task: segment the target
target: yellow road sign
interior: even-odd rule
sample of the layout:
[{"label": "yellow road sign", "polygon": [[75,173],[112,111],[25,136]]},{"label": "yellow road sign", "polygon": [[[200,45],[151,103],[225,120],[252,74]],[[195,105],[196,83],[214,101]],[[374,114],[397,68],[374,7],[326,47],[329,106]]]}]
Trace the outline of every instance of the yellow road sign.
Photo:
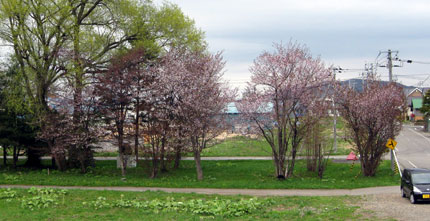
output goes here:
[{"label": "yellow road sign", "polygon": [[386,147],[391,149],[394,150],[397,144],[398,143],[394,140],[393,139],[389,139],[387,142]]}]

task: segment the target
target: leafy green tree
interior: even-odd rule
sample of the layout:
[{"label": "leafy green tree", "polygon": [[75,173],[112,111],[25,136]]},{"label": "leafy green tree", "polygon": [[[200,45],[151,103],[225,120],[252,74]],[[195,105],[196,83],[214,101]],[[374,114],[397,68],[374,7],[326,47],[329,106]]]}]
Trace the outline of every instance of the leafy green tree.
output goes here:
[{"label": "leafy green tree", "polygon": [[[75,124],[81,122],[82,110],[82,92],[86,85],[93,80],[93,74],[101,69],[105,71],[113,55],[128,53],[130,47],[145,49],[148,62],[157,57],[161,53],[179,45],[194,50],[202,48],[206,45],[203,40],[203,32],[196,28],[193,21],[184,15],[177,5],[167,3],[158,8],[148,1],[139,2],[127,0],[121,1],[83,1],[69,1],[69,6],[72,10],[72,16],[73,23],[69,34],[71,41],[67,46],[72,53],[72,64],[66,65],[70,84],[74,87],[74,103],[73,120]],[[136,98],[135,108],[136,106],[135,133],[135,152],[137,156],[139,143],[138,139],[139,129],[138,125],[140,100]],[[79,155],[79,151],[69,151],[69,163],[73,164],[73,160]],[[76,147],[75,150],[85,150],[81,147]],[[136,88],[137,92],[142,89]],[[88,149],[83,152],[88,153]]]},{"label": "leafy green tree", "polygon": [[58,55],[67,39],[64,34],[67,27],[67,21],[69,17],[69,8],[62,4],[61,1],[27,0],[4,0],[0,2],[1,38],[12,45],[15,58],[18,62],[18,66],[22,75],[27,96],[32,105],[34,110],[39,114],[48,111],[48,104],[47,100],[50,87],[66,73],[58,65]]},{"label": "leafy green tree", "polygon": [[[73,86],[73,110],[72,117],[75,127],[82,122],[83,108],[83,92],[87,86],[93,82],[95,74],[106,71],[113,56],[117,55],[136,47],[144,48],[149,58],[156,58],[173,47],[182,47],[193,50],[206,48],[203,32],[195,27],[194,21],[183,14],[179,7],[173,4],[166,3],[158,7],[150,1],[126,0],[1,0],[0,5],[0,38],[12,45],[14,56],[17,60],[20,77],[19,84],[25,88],[26,101],[40,128],[44,128],[44,118],[53,111],[49,104],[49,97],[55,94],[55,87],[69,85]],[[92,152],[78,146],[71,146],[68,151],[70,164],[74,167],[78,165],[77,160],[81,150],[85,153]],[[88,132],[85,125],[81,125],[82,134]]]},{"label": "leafy green tree", "polygon": [[26,100],[26,95],[21,84],[20,76],[17,65],[12,63],[6,72],[0,74],[0,144],[3,148],[3,162],[6,166],[7,149],[11,150],[13,154],[13,165],[15,168],[18,158],[21,151],[25,151],[29,157],[30,161],[34,159],[34,162],[29,162],[33,165],[40,165],[40,161],[36,158],[31,157],[31,155],[37,152],[44,143],[36,141],[37,127],[33,127],[33,114],[31,113]]},{"label": "leafy green tree", "polygon": [[425,94],[423,101],[422,107],[420,109],[421,113],[423,113],[427,118],[430,117],[430,90],[428,90]]},{"label": "leafy green tree", "polygon": [[22,74],[26,93],[41,112],[49,110],[48,103],[48,97],[51,87],[61,79],[66,76],[75,83],[77,100],[79,100],[79,92],[85,83],[85,74],[96,72],[107,67],[116,50],[138,46],[143,46],[148,53],[158,54],[161,48],[168,49],[179,45],[190,48],[204,48],[206,44],[203,40],[203,32],[196,28],[193,21],[184,15],[178,6],[166,3],[158,8],[149,1],[125,0],[2,0],[0,4],[0,38],[11,44]]}]

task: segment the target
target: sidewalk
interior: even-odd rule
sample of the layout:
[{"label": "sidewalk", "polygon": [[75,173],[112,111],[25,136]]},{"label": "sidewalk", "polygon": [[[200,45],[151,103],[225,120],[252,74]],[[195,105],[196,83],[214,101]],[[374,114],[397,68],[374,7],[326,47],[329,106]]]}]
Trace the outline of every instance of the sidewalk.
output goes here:
[{"label": "sidewalk", "polygon": [[126,191],[136,192],[153,191],[161,191],[171,193],[187,193],[208,194],[231,195],[268,196],[342,196],[346,195],[353,196],[365,195],[386,194],[400,194],[399,186],[374,187],[355,189],[222,189],[200,188],[174,188],[152,187],[95,187],[73,186],[50,186],[28,185],[0,185],[0,188],[29,188],[33,187],[40,188],[75,189],[84,190],[93,190]]},{"label": "sidewalk", "polygon": [[[247,156],[241,157],[242,156],[239,156],[235,157],[201,157],[201,160],[214,161],[238,160],[272,160],[272,157],[267,156],[269,157],[254,156],[256,157],[251,156]],[[333,155],[328,157],[330,158],[328,159],[345,160],[346,160],[347,156],[348,155]],[[101,160],[99,161],[108,160],[115,160],[118,158],[116,157],[94,157],[95,160]],[[181,160],[194,160],[194,158],[192,157],[182,157]],[[390,158],[389,154],[385,154],[383,157],[384,160],[389,160]],[[46,160],[50,160],[52,158],[50,157],[42,157],[42,159]],[[299,156],[295,158],[298,159],[305,159],[305,157],[301,156]],[[21,159],[26,159],[25,155],[18,158]],[[12,156],[8,156],[7,159],[12,159]],[[141,159],[145,159],[143,158],[138,158]]]}]

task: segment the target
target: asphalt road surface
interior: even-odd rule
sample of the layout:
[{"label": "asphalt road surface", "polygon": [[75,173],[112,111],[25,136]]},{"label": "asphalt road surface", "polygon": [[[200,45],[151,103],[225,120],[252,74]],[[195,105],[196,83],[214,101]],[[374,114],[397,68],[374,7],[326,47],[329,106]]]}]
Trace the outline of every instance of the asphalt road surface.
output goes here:
[{"label": "asphalt road surface", "polygon": [[409,125],[404,125],[402,130],[400,134],[396,138],[397,143],[396,150],[397,155],[400,165],[402,169],[407,168],[425,168],[430,169],[430,133],[424,132],[422,127],[413,126]]}]

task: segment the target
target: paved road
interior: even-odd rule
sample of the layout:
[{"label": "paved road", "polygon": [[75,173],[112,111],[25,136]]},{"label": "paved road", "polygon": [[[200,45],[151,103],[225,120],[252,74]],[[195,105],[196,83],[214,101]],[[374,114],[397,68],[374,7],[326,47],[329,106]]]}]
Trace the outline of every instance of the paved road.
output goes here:
[{"label": "paved road", "polygon": [[404,125],[402,130],[400,134],[396,139],[398,143],[396,148],[397,150],[397,156],[399,160],[399,163],[402,168],[425,168],[430,169],[430,133],[423,132],[422,127],[411,126],[409,125]]}]

